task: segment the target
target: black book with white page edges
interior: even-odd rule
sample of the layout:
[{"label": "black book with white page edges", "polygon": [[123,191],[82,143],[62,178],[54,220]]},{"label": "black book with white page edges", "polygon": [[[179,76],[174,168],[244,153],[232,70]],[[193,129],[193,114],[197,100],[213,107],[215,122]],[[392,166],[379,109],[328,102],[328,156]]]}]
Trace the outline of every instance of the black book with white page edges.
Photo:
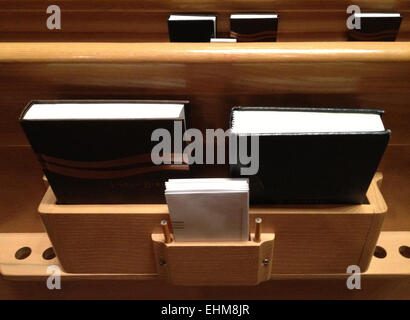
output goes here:
[{"label": "black book with white page edges", "polygon": [[360,29],[356,29],[348,30],[348,41],[395,41],[401,25],[402,17],[400,13],[355,13],[354,15],[355,19],[360,18]]},{"label": "black book with white page edges", "polygon": [[262,13],[256,14],[239,13],[241,14],[232,14],[230,17],[230,25],[231,31],[230,33],[231,37],[236,38],[238,42],[271,42],[276,41],[277,36],[278,18],[277,14]]},{"label": "black book with white page edges", "polygon": [[[387,145],[391,131],[385,129],[381,119],[383,111],[366,109],[303,108],[255,107],[234,107],[231,114],[231,128],[234,135],[259,135],[259,170],[256,175],[249,176],[250,184],[250,203],[345,203],[358,204],[365,203],[367,190]],[[230,165],[230,177],[241,177],[240,169],[246,166],[239,163]]]},{"label": "black book with white page edges", "polygon": [[211,38],[215,38],[217,34],[216,29],[216,15],[175,14],[171,14],[168,19],[168,25],[169,37],[171,42],[210,42]]},{"label": "black book with white page edges", "polygon": [[[183,163],[174,165],[174,160],[179,160],[173,145],[174,120],[184,133],[185,127],[185,113],[186,101],[42,101],[30,103],[20,116],[20,122],[31,145],[38,158],[46,176],[59,204],[165,203],[164,191],[165,181],[171,178],[182,178],[189,177],[189,166]],[[151,141],[151,133],[159,127],[168,130],[171,136],[171,153],[163,155],[171,160],[171,164],[156,165],[151,159],[151,151],[158,141]]]}]

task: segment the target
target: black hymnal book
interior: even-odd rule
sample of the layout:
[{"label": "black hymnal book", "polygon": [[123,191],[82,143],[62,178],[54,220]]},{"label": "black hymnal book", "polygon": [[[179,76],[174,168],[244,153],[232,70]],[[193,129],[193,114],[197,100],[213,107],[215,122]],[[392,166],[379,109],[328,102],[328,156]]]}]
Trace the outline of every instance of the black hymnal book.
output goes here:
[{"label": "black hymnal book", "polygon": [[[165,181],[171,178],[180,178],[189,177],[189,166],[183,163],[180,154],[172,153],[173,145],[170,152],[159,154],[156,160],[152,158],[151,151],[159,142],[150,140],[154,130],[161,128],[168,130],[173,144],[174,126],[183,132],[185,128],[185,111],[186,101],[42,101],[30,103],[20,116],[20,122],[30,143],[40,162],[59,204],[150,203],[165,203],[164,191]],[[162,157],[168,159],[165,164],[157,164]]]},{"label": "black hymnal book", "polygon": [[355,13],[353,18],[357,19],[360,18],[360,29],[353,29],[348,31],[348,41],[395,41],[399,30],[402,18],[399,13]]},{"label": "black hymnal book", "polygon": [[278,18],[278,14],[231,14],[230,19],[231,37],[236,38],[238,42],[267,42],[276,41],[277,34]]},{"label": "black hymnal book", "polygon": [[211,38],[216,38],[216,15],[203,15],[171,14],[168,19],[168,23],[169,37],[171,42],[210,42]]},{"label": "black hymnal book", "polygon": [[[358,204],[366,202],[366,192],[389,140],[390,131],[385,129],[381,119],[383,111],[364,109],[303,108],[246,107],[237,107],[232,109],[231,120],[232,133],[236,135],[259,135],[259,171],[254,175],[248,177],[250,181],[250,202],[255,203],[347,203]],[[231,177],[241,177],[240,170],[243,166],[239,163],[230,166]]]}]

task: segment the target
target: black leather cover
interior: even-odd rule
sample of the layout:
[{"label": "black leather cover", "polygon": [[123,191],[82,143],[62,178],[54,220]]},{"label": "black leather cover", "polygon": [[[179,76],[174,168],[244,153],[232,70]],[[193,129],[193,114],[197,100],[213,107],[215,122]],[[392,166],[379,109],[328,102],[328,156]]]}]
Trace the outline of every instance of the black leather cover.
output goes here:
[{"label": "black leather cover", "polygon": [[230,18],[230,25],[231,31],[230,33],[231,37],[236,38],[238,42],[272,42],[276,41],[277,36],[278,18],[277,17],[273,18],[256,18],[238,19]]},{"label": "black leather cover", "polygon": [[395,41],[399,31],[402,19],[401,15],[400,17],[361,17],[361,28],[359,29],[348,30],[348,41]]},{"label": "black leather cover", "polygon": [[[164,191],[165,181],[171,178],[184,178],[189,177],[189,170],[177,169],[173,166],[161,165],[155,166],[151,160],[151,150],[159,142],[151,141],[151,133],[158,128],[164,128],[170,131],[173,142],[174,120],[124,120],[120,119],[92,120],[21,120],[32,103],[30,103],[20,117],[20,122],[30,143],[40,162],[44,172],[60,204],[135,203],[165,203]],[[187,105],[187,101],[88,101],[96,103],[110,102],[183,103]],[[63,101],[77,103],[79,101]],[[182,127],[185,131],[184,122]]]},{"label": "black leather cover", "polygon": [[216,38],[216,29],[215,31],[216,21],[215,23],[211,20],[194,20],[172,21],[168,20],[168,27],[170,42],[210,42],[211,38]]},{"label": "black leather cover", "polygon": [[[365,202],[367,190],[387,145],[390,135],[390,130],[379,132],[353,133],[318,133],[296,134],[268,134],[260,135],[259,142],[259,170],[256,175],[248,177],[250,181],[250,203],[349,203],[356,204]],[[346,112],[362,112],[383,114],[381,110],[357,109],[290,108],[247,107],[243,108],[233,108],[237,110],[276,110]],[[230,166],[230,177],[241,177],[240,172],[241,164]]]}]

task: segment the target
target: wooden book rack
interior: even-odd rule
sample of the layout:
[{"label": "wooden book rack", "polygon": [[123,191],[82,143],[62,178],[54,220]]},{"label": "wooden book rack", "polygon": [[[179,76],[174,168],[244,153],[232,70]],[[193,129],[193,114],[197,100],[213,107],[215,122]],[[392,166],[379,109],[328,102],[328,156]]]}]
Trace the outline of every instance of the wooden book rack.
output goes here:
[{"label": "wooden book rack", "polygon": [[[367,193],[368,203],[360,205],[259,206],[250,208],[250,229],[255,230],[255,218],[260,217],[263,221],[262,231],[257,228],[261,241],[227,242],[167,242],[161,227],[161,220],[168,220],[167,205],[57,205],[52,189],[48,189],[39,207],[39,212],[48,234],[0,234],[0,270],[3,275],[12,279],[43,278],[47,276],[47,267],[52,264],[61,267],[64,278],[123,279],[154,279],[159,278],[178,285],[254,285],[270,279],[285,278],[345,276],[348,265],[358,265],[363,273],[371,262],[387,207],[378,187],[383,175],[376,173]],[[388,272],[389,268],[376,263],[369,271],[375,273]],[[384,242],[392,244],[391,236],[385,236]],[[391,273],[408,272],[402,268]]]}]

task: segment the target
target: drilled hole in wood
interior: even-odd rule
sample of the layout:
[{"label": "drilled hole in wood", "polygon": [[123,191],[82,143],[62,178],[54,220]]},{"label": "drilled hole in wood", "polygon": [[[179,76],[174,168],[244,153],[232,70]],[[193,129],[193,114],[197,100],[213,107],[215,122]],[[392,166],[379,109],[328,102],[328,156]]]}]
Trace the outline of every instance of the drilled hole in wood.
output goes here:
[{"label": "drilled hole in wood", "polygon": [[410,247],[404,245],[399,247],[399,251],[402,256],[406,258],[410,258]]},{"label": "drilled hole in wood", "polygon": [[43,259],[48,260],[50,260],[56,257],[55,253],[52,247],[50,247],[44,251],[42,255]]},{"label": "drilled hole in wood", "polygon": [[387,255],[387,254],[386,250],[382,247],[380,246],[376,246],[374,253],[374,256],[381,259],[386,257]]},{"label": "drilled hole in wood", "polygon": [[18,260],[22,260],[27,258],[31,253],[31,248],[29,247],[23,247],[19,249],[18,249],[15,254],[15,258]]}]

